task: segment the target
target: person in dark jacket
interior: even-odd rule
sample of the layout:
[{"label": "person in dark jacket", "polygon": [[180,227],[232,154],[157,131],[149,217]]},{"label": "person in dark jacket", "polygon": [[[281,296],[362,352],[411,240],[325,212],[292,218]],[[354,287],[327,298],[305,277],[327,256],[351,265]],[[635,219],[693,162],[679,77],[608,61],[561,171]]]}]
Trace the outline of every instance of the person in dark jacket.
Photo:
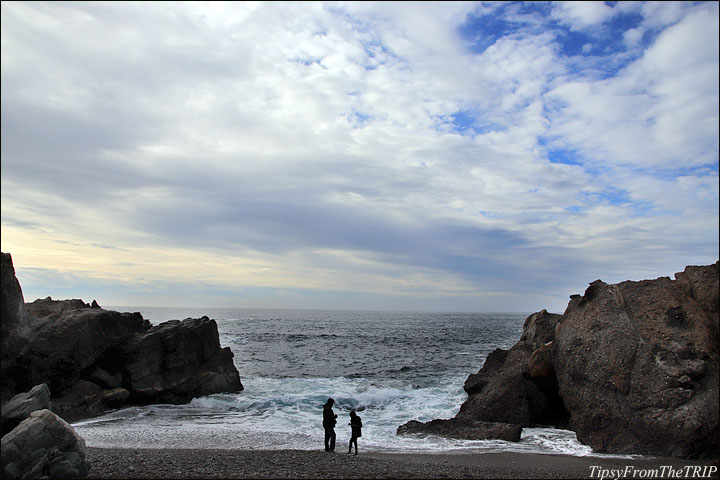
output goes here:
[{"label": "person in dark jacket", "polygon": [[334,429],[336,422],[337,416],[332,409],[334,402],[334,398],[329,398],[323,406],[323,425],[325,432],[325,452],[334,452],[335,448],[336,435]]},{"label": "person in dark jacket", "polygon": [[362,436],[361,430],[362,428],[362,422],[360,417],[356,414],[355,410],[351,410],[350,415],[351,436],[349,446],[348,454],[351,454],[353,443],[355,446],[355,455],[358,455],[357,438]]}]

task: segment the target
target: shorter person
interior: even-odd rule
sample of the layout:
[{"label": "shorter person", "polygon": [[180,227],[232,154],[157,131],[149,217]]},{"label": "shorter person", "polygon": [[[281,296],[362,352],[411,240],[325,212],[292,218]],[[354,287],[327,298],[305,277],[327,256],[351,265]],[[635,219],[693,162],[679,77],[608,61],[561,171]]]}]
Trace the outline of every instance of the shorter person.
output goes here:
[{"label": "shorter person", "polygon": [[357,415],[355,410],[351,410],[349,415],[350,415],[351,436],[349,446],[348,454],[351,454],[353,443],[355,447],[355,455],[359,454],[358,453],[357,439],[362,436],[362,423],[361,418]]}]

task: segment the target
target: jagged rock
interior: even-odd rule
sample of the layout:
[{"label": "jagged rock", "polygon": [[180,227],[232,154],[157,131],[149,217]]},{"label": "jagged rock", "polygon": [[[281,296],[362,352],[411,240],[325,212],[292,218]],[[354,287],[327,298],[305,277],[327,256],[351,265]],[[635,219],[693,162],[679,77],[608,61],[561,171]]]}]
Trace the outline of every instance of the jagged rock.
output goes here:
[{"label": "jagged rock", "polygon": [[[528,362],[531,353],[527,343],[519,343],[507,352],[496,351],[488,357],[488,361],[474,377],[469,390],[474,392],[462,405],[456,417],[476,421],[507,423],[525,425],[535,423],[543,407],[547,403],[543,393],[535,383],[529,379]],[[484,385],[480,390],[479,385]]]},{"label": "jagged rock", "polygon": [[556,326],[563,315],[549,313],[544,309],[539,312],[532,314],[526,318],[520,340],[521,343],[528,343],[532,352],[546,344],[554,339]]},{"label": "jagged rock", "polygon": [[69,424],[46,408],[32,413],[13,430],[1,438],[1,452],[3,477],[8,479],[25,478],[74,478],[87,476],[90,466],[85,460],[86,452],[84,440],[78,436]]},{"label": "jagged rock", "polygon": [[94,308],[79,300],[54,301],[48,298],[26,304],[26,310],[31,319],[32,332],[25,351],[24,360],[26,367],[26,381],[31,383],[48,382],[51,391],[60,395],[83,377],[89,377],[91,372],[99,367],[112,375],[118,375],[122,368],[122,345],[137,335],[149,330],[152,325],[138,313],[124,313]]},{"label": "jagged rock", "polygon": [[451,419],[438,419],[423,423],[413,420],[397,428],[397,435],[435,435],[453,438],[471,440],[480,440],[497,439],[509,441],[519,441],[521,436],[522,427],[517,424],[475,421],[466,421],[456,418]]},{"label": "jagged rock", "polygon": [[471,431],[478,424],[504,425],[503,429],[483,429],[488,435],[497,434],[503,436],[485,438],[514,439],[519,441],[519,433],[523,426],[539,424],[561,424],[568,415],[562,407],[562,403],[557,401],[557,385],[550,379],[540,382],[532,378],[530,367],[533,352],[543,349],[547,349],[546,344],[552,339],[557,322],[561,316],[544,310],[526,317],[521,340],[509,350],[497,349],[489,354],[482,368],[478,373],[470,375],[463,386],[469,396],[454,419],[435,422],[404,424],[399,431],[425,432],[444,436],[466,435],[466,433],[453,434],[453,429],[464,432]]},{"label": "jagged rock", "polygon": [[489,422],[511,423],[523,425],[562,423],[567,414],[556,400],[557,388],[550,377],[541,383],[533,378],[531,367],[538,369],[539,351],[547,349],[546,344],[552,340],[557,323],[561,316],[543,310],[526,317],[520,341],[509,350],[497,349],[488,356],[484,365],[478,373],[470,375],[463,386],[470,397],[463,403],[457,417]]},{"label": "jagged rock", "polygon": [[197,319],[173,320],[156,326],[129,342],[126,348],[127,368],[132,398],[144,402],[161,402],[178,403],[188,401],[194,397],[214,393],[239,391],[243,388],[237,371],[232,361],[233,355],[229,348],[220,348],[216,322],[206,317]]},{"label": "jagged rock", "polygon": [[599,281],[593,282],[582,297],[576,295],[570,302],[557,329],[554,345],[553,363],[563,401],[571,416],[570,426],[577,434],[579,440],[602,452],[646,454],[695,458],[718,455],[718,329],[719,277],[717,264],[705,267],[689,267],[673,281],[666,277],[650,280],[609,285]]},{"label": "jagged rock", "polygon": [[2,347],[4,351],[6,347],[5,342],[11,334],[20,329],[24,329],[26,325],[26,317],[24,309],[24,299],[20,285],[15,275],[15,271],[11,255],[7,253],[0,253],[0,278],[2,282],[2,289],[0,293],[2,300],[1,306],[2,324]]},{"label": "jagged rock", "polygon": [[176,403],[186,402],[195,397],[214,393],[237,392],[243,389],[230,349],[220,347],[216,322],[207,318],[170,321],[154,327],[138,313],[120,313],[102,309],[95,300],[90,305],[80,300],[53,301],[50,297],[22,305],[22,292],[15,276],[11,255],[2,253],[3,345],[15,346],[14,356],[7,356],[3,348],[2,371],[2,400],[10,399],[17,391],[24,391],[36,384],[47,383],[53,395],[53,407],[57,413],[70,417],[77,418],[126,404],[159,402]]},{"label": "jagged rock", "polygon": [[470,421],[506,422],[522,426],[541,424],[572,428],[580,440],[599,452],[642,454],[691,458],[718,458],[718,424],[720,288],[719,263],[707,266],[689,266],[673,280],[666,278],[609,285],[599,281],[593,282],[583,295],[573,295],[563,316],[541,311],[526,318],[521,339],[509,350],[497,350],[491,353],[480,371],[469,376],[464,387],[469,396],[454,419],[439,424],[415,422],[402,430],[423,431],[452,436]]},{"label": "jagged rock", "polygon": [[14,368],[24,345],[26,336],[29,331],[21,287],[16,277],[11,255],[7,253],[0,253],[0,279],[1,283],[0,294],[1,298],[0,351],[2,378],[0,396],[0,401],[5,402],[17,393],[27,389],[19,388],[15,383],[16,372]]},{"label": "jagged rock", "polygon": [[51,396],[49,388],[46,384],[35,385],[29,392],[20,393],[16,395],[9,401],[2,405],[2,432],[6,433],[14,429],[17,425],[28,417],[34,411],[44,409],[52,409]]}]

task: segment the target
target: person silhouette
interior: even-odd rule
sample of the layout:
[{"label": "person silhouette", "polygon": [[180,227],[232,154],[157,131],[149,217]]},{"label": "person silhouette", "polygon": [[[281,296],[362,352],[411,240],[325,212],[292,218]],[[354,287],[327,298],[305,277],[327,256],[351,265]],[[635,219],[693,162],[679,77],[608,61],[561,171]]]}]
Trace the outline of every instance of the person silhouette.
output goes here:
[{"label": "person silhouette", "polygon": [[335,448],[336,435],[334,429],[336,422],[337,416],[332,409],[335,402],[333,398],[328,398],[327,402],[323,406],[323,425],[325,433],[325,452],[334,452]]},{"label": "person silhouette", "polygon": [[358,453],[357,438],[361,437],[362,435],[361,431],[362,427],[362,423],[361,418],[357,415],[355,410],[351,410],[349,415],[350,415],[351,437],[349,443],[349,447],[348,454],[351,454],[353,443],[355,446],[355,455],[359,454]]}]

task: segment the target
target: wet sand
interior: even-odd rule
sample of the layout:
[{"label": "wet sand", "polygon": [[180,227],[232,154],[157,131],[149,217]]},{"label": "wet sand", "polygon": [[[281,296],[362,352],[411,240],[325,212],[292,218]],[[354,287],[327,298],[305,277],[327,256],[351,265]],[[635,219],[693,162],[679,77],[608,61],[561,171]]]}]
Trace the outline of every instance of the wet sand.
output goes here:
[{"label": "wet sand", "polygon": [[357,456],[341,452],[332,454],[321,451],[282,450],[278,451],[217,449],[109,449],[89,448],[87,457],[91,464],[89,478],[100,479],[168,478],[283,479],[289,478],[308,479],[320,479],[465,478],[618,478],[618,472],[623,472],[626,478],[719,478],[716,469],[711,476],[700,477],[701,473],[710,474],[712,466],[717,467],[718,461],[691,461],[665,458],[641,457],[632,459],[515,453],[481,453],[435,454],[362,452]]}]

